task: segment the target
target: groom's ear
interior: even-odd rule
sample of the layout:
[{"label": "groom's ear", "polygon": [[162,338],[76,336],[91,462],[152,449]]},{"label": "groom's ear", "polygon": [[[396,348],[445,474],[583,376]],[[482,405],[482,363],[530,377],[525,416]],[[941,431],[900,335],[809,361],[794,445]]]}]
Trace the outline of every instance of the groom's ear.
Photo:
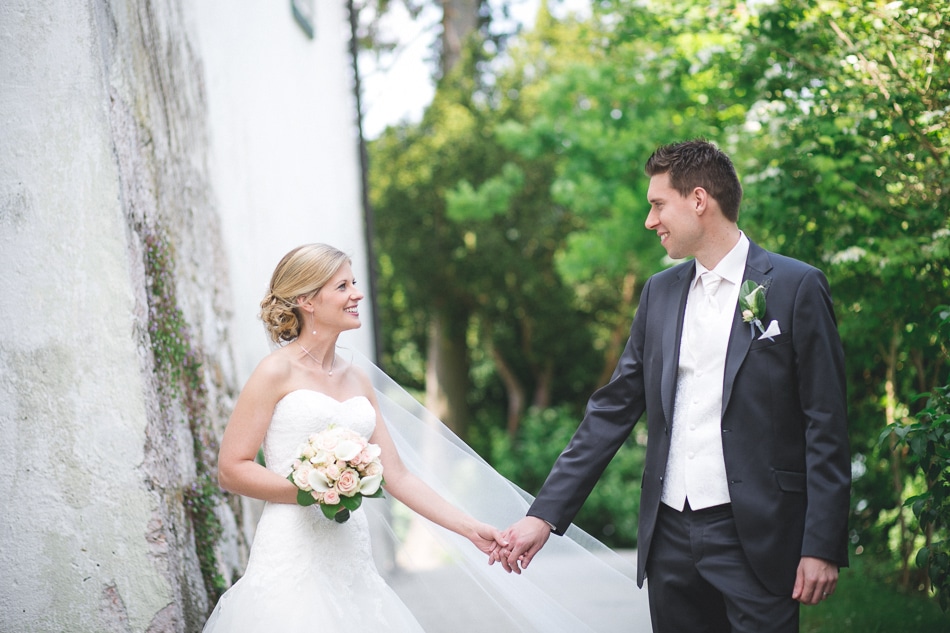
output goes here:
[{"label": "groom's ear", "polygon": [[696,213],[698,215],[703,215],[708,209],[711,199],[709,194],[703,187],[695,187],[691,193],[686,197],[689,203]]}]

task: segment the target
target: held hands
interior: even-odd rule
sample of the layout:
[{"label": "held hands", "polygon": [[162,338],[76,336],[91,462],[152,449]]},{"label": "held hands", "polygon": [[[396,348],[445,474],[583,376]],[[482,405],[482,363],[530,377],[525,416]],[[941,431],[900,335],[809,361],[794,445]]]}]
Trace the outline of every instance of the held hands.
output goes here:
[{"label": "held hands", "polygon": [[490,553],[489,560],[490,566],[498,561],[507,572],[520,574],[522,570],[527,568],[534,556],[546,543],[551,533],[551,529],[547,522],[536,517],[527,516],[508,528],[503,534],[505,545]]},{"label": "held hands", "polygon": [[501,532],[492,526],[487,524],[478,522],[473,527],[470,534],[466,536],[479,550],[488,555],[490,560],[499,551],[508,546],[508,543]]},{"label": "held hands", "polygon": [[815,605],[832,595],[836,587],[839,572],[837,566],[820,558],[808,557],[802,557],[797,572],[792,598],[806,605]]}]

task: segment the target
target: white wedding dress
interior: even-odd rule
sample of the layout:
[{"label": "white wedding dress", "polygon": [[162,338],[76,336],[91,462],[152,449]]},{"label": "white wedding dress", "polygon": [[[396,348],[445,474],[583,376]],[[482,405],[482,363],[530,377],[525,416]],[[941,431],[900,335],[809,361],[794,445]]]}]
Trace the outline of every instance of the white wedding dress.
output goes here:
[{"label": "white wedding dress", "polygon": [[[422,628],[404,604],[378,573],[372,555],[367,517],[363,508],[352,513],[349,520],[341,524],[326,518],[317,504],[307,507],[285,504],[267,503],[259,520],[245,573],[220,599],[204,628],[204,633],[312,633],[354,631],[421,632]],[[340,402],[323,393],[310,390],[296,390],[285,395],[277,404],[263,444],[266,467],[282,476],[289,474],[295,450],[312,434],[333,425],[349,428],[369,439],[375,427],[375,410],[365,397],[360,396]]]},{"label": "white wedding dress", "polygon": [[[488,566],[486,556],[463,537],[422,519],[387,495],[385,500],[369,499],[343,525],[326,518],[317,505],[264,504],[244,576],[221,597],[205,627],[204,633],[335,633],[344,631],[490,633],[627,633],[650,627],[645,598],[637,601],[636,567],[573,525],[564,537],[552,537],[524,575],[506,574],[499,565]],[[533,497],[504,478],[411,396],[362,355],[353,353],[351,361],[371,377],[380,411],[405,466],[453,504],[482,521],[502,528],[523,517]],[[353,429],[369,439],[375,427],[375,408],[362,396],[341,402],[314,390],[291,391],[277,404],[263,446],[267,467],[284,477],[289,473],[295,451],[310,435],[332,424]]]}]

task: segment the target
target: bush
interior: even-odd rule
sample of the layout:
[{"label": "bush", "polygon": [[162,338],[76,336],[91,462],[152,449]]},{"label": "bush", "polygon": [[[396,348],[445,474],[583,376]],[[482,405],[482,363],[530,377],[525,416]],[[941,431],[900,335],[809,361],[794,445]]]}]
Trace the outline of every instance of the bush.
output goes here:
[{"label": "bush", "polygon": [[[950,521],[950,381],[946,386],[939,387],[929,394],[923,394],[927,399],[927,406],[915,416],[915,422],[907,425],[894,425],[885,431],[882,438],[895,434],[898,444],[908,449],[911,467],[922,475],[926,484],[926,490],[905,500],[904,505],[912,509],[926,538],[924,546],[917,552],[915,563],[927,573],[933,590],[937,593],[939,603],[944,612],[950,609]],[[938,330],[950,331],[950,308],[943,306],[940,310],[941,321]]]},{"label": "bush", "polygon": [[[575,519],[574,523],[609,546],[615,548],[634,548],[637,542],[637,526],[640,498],[640,485],[646,449],[630,438],[617,453]],[[570,440],[582,417],[565,407],[530,410],[522,421],[514,441],[502,431],[494,433],[492,445],[493,464],[498,471],[532,494],[537,493],[558,456]]]}]

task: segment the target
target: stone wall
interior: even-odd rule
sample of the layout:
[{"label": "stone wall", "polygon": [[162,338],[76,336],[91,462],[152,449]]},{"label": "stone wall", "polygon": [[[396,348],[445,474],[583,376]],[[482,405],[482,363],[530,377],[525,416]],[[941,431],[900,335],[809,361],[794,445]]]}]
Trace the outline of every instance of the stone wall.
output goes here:
[{"label": "stone wall", "polygon": [[[0,6],[0,307],[0,505],[0,631],[198,631],[216,596],[242,569],[247,540],[239,501],[225,498],[213,483],[216,443],[240,384],[266,350],[263,335],[250,336],[258,298],[277,258],[300,241],[330,241],[353,253],[360,272],[365,270],[355,133],[346,66],[329,72],[316,69],[346,60],[344,3],[314,3],[325,30],[311,41],[292,21],[289,3],[158,0],[5,0]],[[291,135],[300,148],[272,158],[257,152],[271,134]],[[258,48],[263,66],[249,75],[233,62]],[[242,51],[220,51],[227,33],[243,33]],[[237,94],[266,94],[271,101],[227,105]],[[288,55],[276,60],[264,54],[277,40]],[[367,352],[372,333],[363,331],[351,343]],[[295,189],[283,176],[291,167],[302,174]],[[312,185],[332,181],[333,195],[323,195]],[[309,108],[318,121],[288,119]],[[300,100],[291,112],[279,105],[289,95]],[[258,82],[277,76],[281,81],[265,87]],[[238,146],[252,154],[231,153]]]}]

